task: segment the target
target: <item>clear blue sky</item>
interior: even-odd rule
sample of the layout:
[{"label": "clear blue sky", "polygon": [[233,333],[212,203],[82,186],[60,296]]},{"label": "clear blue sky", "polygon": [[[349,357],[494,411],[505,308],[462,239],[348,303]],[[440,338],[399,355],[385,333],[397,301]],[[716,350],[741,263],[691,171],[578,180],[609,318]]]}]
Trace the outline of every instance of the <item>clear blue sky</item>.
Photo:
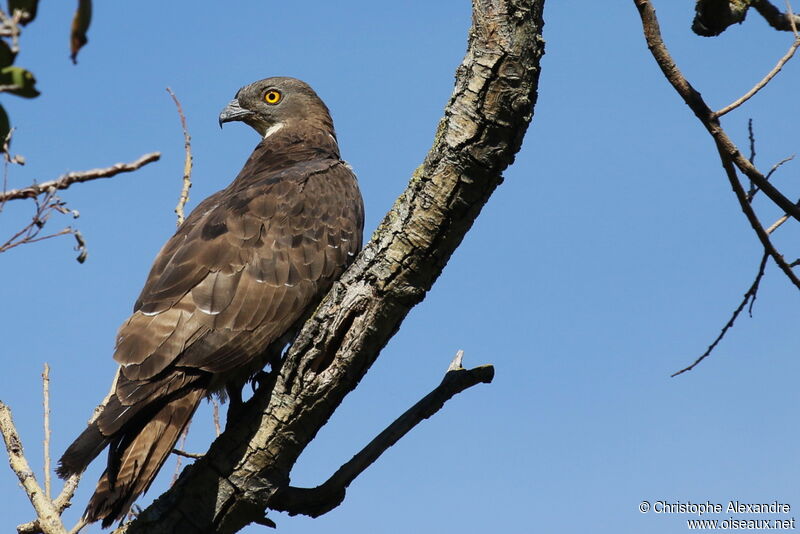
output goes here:
[{"label": "clear blue sky", "polygon": [[[686,516],[639,513],[640,500],[785,502],[800,512],[797,405],[798,292],[770,265],[751,319],[743,318],[708,361],[687,376],[668,377],[700,354],[719,331],[752,279],[762,252],[727,184],[710,138],[660,74],[645,47],[633,2],[549,2],[545,12],[547,46],[536,113],[516,162],[425,301],[415,308],[368,375],[301,458],[292,476],[296,485],[317,485],[393,419],[438,383],[456,349],[465,349],[467,365],[495,364],[496,380],[463,393],[396,445],[351,486],[343,506],[316,520],[272,514],[282,533],[419,532],[504,533],[683,532]],[[128,315],[156,252],[172,232],[183,161],[183,140],[175,109],[164,88],[170,85],[183,101],[196,155],[190,207],[234,178],[258,137],[240,123],[219,130],[216,116],[241,85],[272,75],[292,75],[310,82],[331,108],[344,155],[358,173],[366,204],[368,236],[426,154],[464,52],[470,19],[469,1],[399,2],[271,2],[201,3],[184,1],[96,4],[89,42],[75,67],[68,61],[68,29],[74,2],[42,2],[37,20],[24,30],[18,63],[35,72],[42,97],[30,101],[3,94],[2,102],[18,129],[13,146],[29,163],[10,172],[11,187],[54,178],[63,172],[105,166],[159,149],[164,158],[137,173],[74,187],[63,194],[89,244],[89,261],[79,266],[68,237],[19,248],[0,256],[0,328],[2,332],[0,395],[13,409],[29,458],[41,473],[41,367],[46,360],[52,367],[53,455],[56,459],[80,430],[111,382],[115,330]],[[721,107],[751,88],[789,47],[791,35],[774,32],[755,14],[716,40],[689,33],[694,2],[656,1],[667,42],[683,70],[713,106]],[[800,74],[798,59],[749,104],[723,120],[730,134],[745,147],[747,117],[755,119],[759,165],[764,169],[798,149],[796,106]],[[0,522],[4,532],[34,516],[10,469],[0,468]],[[203,452],[212,436],[210,411],[203,407],[193,422],[188,450]],[[103,467],[100,460],[90,468],[67,516],[70,526],[81,512]],[[0,233],[6,237],[23,224],[32,206],[16,201],[0,217]],[[797,194],[798,162],[776,174],[775,181]],[[145,505],[170,482],[172,461],[139,504]],[[790,254],[799,233],[788,224],[775,239]],[[756,203],[768,224],[780,214],[761,199]],[[70,223],[56,217],[50,229]]]}]

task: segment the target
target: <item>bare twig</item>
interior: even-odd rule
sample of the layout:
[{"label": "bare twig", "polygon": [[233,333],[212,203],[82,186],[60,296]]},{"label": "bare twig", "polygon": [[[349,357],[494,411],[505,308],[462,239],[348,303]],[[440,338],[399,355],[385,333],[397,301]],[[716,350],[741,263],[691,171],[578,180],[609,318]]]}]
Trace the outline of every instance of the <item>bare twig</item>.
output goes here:
[{"label": "bare twig", "polygon": [[795,18],[791,4],[789,0],[786,0],[787,13],[787,17],[792,31],[796,39],[800,39],[800,35],[798,32],[798,24],[800,24]]},{"label": "bare twig", "polygon": [[133,162],[129,163],[118,163],[109,167],[77,172],[70,172],[56,179],[38,184],[33,184],[25,188],[6,191],[0,195],[0,202],[18,199],[33,198],[50,190],[65,190],[73,184],[103,178],[109,178],[121,173],[131,172],[160,159],[160,153],[154,152],[142,156]]},{"label": "bare twig", "polygon": [[314,488],[300,488],[288,486],[278,491],[269,502],[270,508],[294,515],[302,514],[317,517],[333,509],[343,501],[347,487],[386,451],[418,424],[438,412],[446,402],[457,394],[479,383],[490,383],[494,375],[493,365],[484,365],[468,370],[462,367],[463,351],[459,350],[449,366],[441,383],[432,391],[399,417],[350,460],[339,468],[326,482]]},{"label": "bare twig", "polygon": [[769,238],[769,234],[763,227],[757,217],[750,204],[747,200],[747,196],[739,181],[734,167],[732,163],[720,149],[720,154],[722,163],[741,208],[762,244],[766,253],[770,255],[778,266],[795,286],[800,290],[800,281],[783,258],[783,257],[772,244]]},{"label": "bare twig", "polygon": [[0,401],[0,427],[8,454],[11,468],[17,476],[36,512],[40,529],[45,534],[66,534],[66,530],[54,505],[47,497],[37,482],[34,474],[25,458],[22,443],[15,427],[10,408]]},{"label": "bare twig", "polygon": [[[755,165],[756,149],[755,138],[753,126],[753,119],[749,117],[748,122],[748,137],[750,150],[750,154],[748,158],[751,164]],[[750,185],[747,196],[748,196],[748,202],[752,202],[754,197],[757,192],[757,189],[754,183],[750,180]]]},{"label": "bare twig", "polygon": [[[177,480],[179,476],[182,465],[182,459],[183,455],[176,453],[177,456],[174,473],[170,485],[173,485]],[[177,448],[175,448],[175,451],[182,450],[185,446],[186,440],[188,436],[189,426],[188,423],[181,433]]]},{"label": "bare twig", "polygon": [[750,311],[752,315],[752,305],[756,298],[759,285],[764,274],[767,260],[769,256],[765,251],[762,257],[756,277],[751,285],[745,293],[741,302],[734,312],[717,337],[701,356],[688,366],[672,374],[671,377],[674,377],[694,369],[700,363],[709,356],[724,337],[728,331],[734,324],[739,315],[748,303],[751,302]]},{"label": "bare twig", "polygon": [[69,534],[78,534],[84,527],[88,525],[88,523],[85,518],[81,517],[74,527],[69,531]]},{"label": "bare twig", "polygon": [[[60,494],[52,503],[60,515],[71,504],[71,500],[79,484],[81,478],[81,474],[75,474],[67,478]],[[88,422],[90,424],[95,421],[116,390],[116,384],[119,377],[119,367],[111,383],[109,392],[95,409]],[[30,522],[22,524],[17,527],[18,534],[38,534],[43,532],[39,524],[39,518]],[[74,533],[80,530],[86,523],[81,519],[69,533]]]},{"label": "bare twig", "polygon": [[[54,210],[62,214],[70,214],[76,219],[79,215],[78,211],[66,209],[66,204],[55,194],[60,190],[66,189],[73,184],[101,178],[108,178],[121,173],[134,171],[147,164],[160,158],[159,152],[145,155],[131,163],[120,163],[107,168],[87,171],[68,173],[55,180],[33,185],[22,189],[4,190],[0,197],[0,208],[9,200],[31,198],[36,204],[36,210],[29,224],[16,233],[4,243],[0,244],[0,253],[23,244],[27,244],[67,234],[72,234],[76,241],[76,248],[79,252],[77,259],[80,263],[84,262],[87,256],[86,243],[81,233],[77,230],[69,226],[57,232],[40,237],[39,235]],[[8,162],[16,162],[17,156],[10,160],[6,154],[5,163],[7,168]]]},{"label": "bare twig", "polygon": [[204,455],[203,454],[191,453],[175,448],[170,452],[180,457],[184,457],[194,459],[200,459],[204,457]]},{"label": "bare twig", "polygon": [[722,116],[740,106],[752,97],[764,87],[780,72],[783,67],[793,56],[800,44],[800,37],[796,37],[784,56],[782,56],[772,70],[768,72],[766,76],[741,97],[727,106],[713,113],[713,116],[717,118]]},{"label": "bare twig", "polygon": [[64,214],[72,214],[76,219],[79,212],[67,210],[64,202],[56,195],[56,191],[53,187],[44,192],[42,196],[33,198],[36,208],[34,215],[28,224],[12,236],[4,243],[0,245],[0,253],[20,245],[48,239],[73,232],[72,228],[68,227],[58,232],[41,237],[38,236],[54,211]]},{"label": "bare twig", "polygon": [[185,218],[184,211],[185,206],[189,199],[189,191],[192,185],[191,177],[193,158],[191,150],[191,137],[189,133],[185,116],[181,105],[178,99],[171,89],[167,86],[166,91],[168,92],[175,104],[179,115],[184,137],[185,157],[182,187],[178,203],[175,209],[177,217],[177,225],[180,226],[183,222]]},{"label": "bare twig", "polygon": [[783,215],[778,219],[769,227],[766,230],[767,233],[770,234],[773,232],[788,220],[788,215]]},{"label": "bare twig", "polygon": [[[785,158],[784,158],[773,166],[770,170],[765,176],[765,180],[769,180],[772,176],[781,166],[795,158],[794,154]],[[751,187],[748,193],[748,201],[751,202],[759,190],[760,189],[756,187],[751,183]]]},{"label": "bare twig", "polygon": [[218,438],[221,433],[220,419],[219,406],[219,402],[216,398],[212,397],[211,401],[213,409],[213,420],[215,429],[215,433]]},{"label": "bare twig", "polygon": [[51,497],[51,484],[50,461],[50,416],[49,393],[49,384],[50,380],[49,376],[50,366],[45,362],[42,375],[43,387],[43,415],[44,437],[43,443],[44,467],[45,495],[49,500]]},{"label": "bare twig", "polygon": [[0,8],[0,37],[6,37],[11,38],[11,51],[15,54],[19,52],[19,36],[21,32],[19,25],[22,11],[17,10],[10,16]]}]

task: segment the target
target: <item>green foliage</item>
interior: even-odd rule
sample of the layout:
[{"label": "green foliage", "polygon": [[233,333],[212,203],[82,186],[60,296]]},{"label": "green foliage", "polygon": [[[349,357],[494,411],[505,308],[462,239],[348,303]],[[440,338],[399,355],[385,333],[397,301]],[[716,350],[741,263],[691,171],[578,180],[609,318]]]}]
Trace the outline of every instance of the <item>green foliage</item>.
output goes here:
[{"label": "green foliage", "polygon": [[24,68],[12,66],[8,66],[0,69],[0,86],[2,86],[3,91],[27,98],[36,98],[40,93],[35,87],[36,80],[33,74]]}]

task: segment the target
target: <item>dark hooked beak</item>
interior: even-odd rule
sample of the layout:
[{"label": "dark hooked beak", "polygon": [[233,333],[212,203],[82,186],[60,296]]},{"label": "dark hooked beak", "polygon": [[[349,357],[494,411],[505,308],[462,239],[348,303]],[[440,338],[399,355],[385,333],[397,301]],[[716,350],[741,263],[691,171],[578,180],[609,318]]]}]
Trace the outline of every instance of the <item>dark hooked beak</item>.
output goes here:
[{"label": "dark hooked beak", "polygon": [[239,103],[238,99],[233,99],[222,111],[219,116],[219,123],[221,128],[224,122],[241,121],[253,115],[254,113],[241,107]]}]

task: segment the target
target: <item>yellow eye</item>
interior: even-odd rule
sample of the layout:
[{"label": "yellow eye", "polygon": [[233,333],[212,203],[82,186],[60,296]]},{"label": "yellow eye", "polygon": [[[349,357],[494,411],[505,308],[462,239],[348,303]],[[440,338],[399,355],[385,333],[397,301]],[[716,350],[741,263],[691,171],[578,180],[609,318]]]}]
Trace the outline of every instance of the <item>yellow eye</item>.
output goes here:
[{"label": "yellow eye", "polygon": [[276,104],[280,102],[282,98],[282,94],[276,90],[270,90],[265,93],[264,98],[265,102],[269,104]]}]

